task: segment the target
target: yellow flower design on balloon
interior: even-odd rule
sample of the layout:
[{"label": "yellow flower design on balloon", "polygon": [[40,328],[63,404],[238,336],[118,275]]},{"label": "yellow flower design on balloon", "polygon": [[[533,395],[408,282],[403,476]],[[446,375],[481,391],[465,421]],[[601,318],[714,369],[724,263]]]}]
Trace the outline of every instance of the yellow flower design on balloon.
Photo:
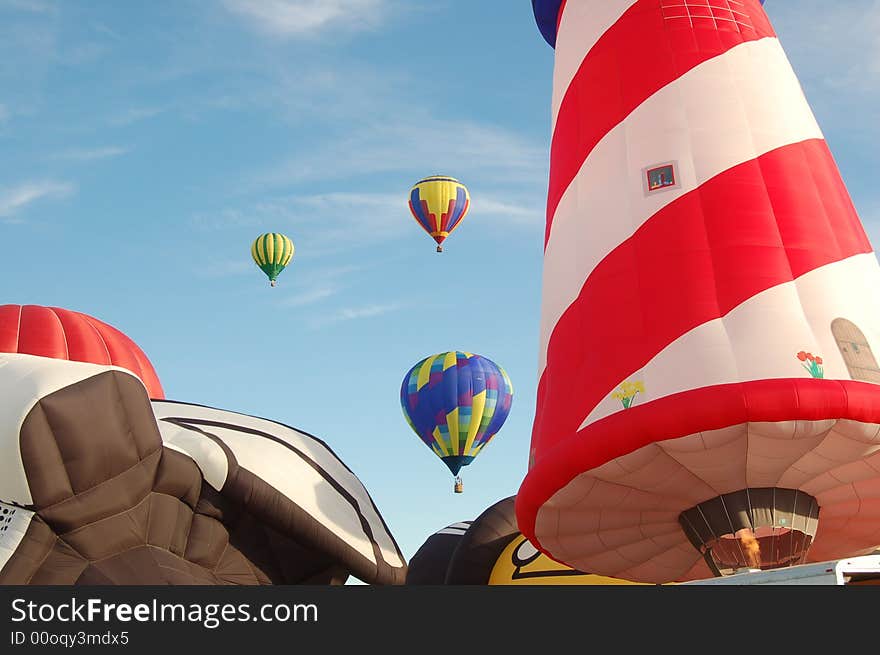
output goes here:
[{"label": "yellow flower design on balloon", "polygon": [[629,409],[632,405],[635,397],[638,393],[644,393],[645,391],[644,385],[642,381],[624,381],[616,391],[612,393],[612,397],[621,401],[625,409]]}]

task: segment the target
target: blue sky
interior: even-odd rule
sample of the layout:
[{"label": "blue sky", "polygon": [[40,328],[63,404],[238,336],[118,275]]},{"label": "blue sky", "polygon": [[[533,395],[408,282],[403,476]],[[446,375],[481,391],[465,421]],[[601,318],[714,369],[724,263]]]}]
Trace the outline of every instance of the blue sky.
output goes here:
[{"label": "blue sky", "polygon": [[[473,518],[495,501],[515,493],[526,469],[536,382],[542,242],[548,160],[553,52],[539,36],[527,0],[157,0],[153,2],[0,0],[0,239],[4,245],[0,302],[60,306],[94,315],[131,335],[152,359],[170,399],[201,403],[282,421],[325,439],[366,485],[408,558],[429,534],[451,522]],[[769,0],[766,6],[821,124],[873,243],[880,244],[880,194],[876,178],[880,125],[880,1]],[[463,474],[466,493],[454,496],[448,470],[411,432],[399,410],[399,385],[408,368],[427,355],[457,348],[482,354],[506,368],[516,388],[511,415],[498,436]],[[472,209],[441,255],[408,214],[406,195],[414,181],[434,173],[455,175],[471,189]],[[264,231],[283,231],[296,242],[296,256],[273,290],[249,257],[250,241]]]}]

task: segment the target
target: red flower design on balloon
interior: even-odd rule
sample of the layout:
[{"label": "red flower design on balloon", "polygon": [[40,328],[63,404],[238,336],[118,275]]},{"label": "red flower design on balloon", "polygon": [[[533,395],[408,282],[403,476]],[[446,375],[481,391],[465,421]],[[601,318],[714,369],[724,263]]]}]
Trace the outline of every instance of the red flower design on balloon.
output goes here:
[{"label": "red flower design on balloon", "polygon": [[824,378],[823,359],[808,352],[802,351],[799,351],[796,356],[802,362],[802,366],[808,371],[813,378]]}]

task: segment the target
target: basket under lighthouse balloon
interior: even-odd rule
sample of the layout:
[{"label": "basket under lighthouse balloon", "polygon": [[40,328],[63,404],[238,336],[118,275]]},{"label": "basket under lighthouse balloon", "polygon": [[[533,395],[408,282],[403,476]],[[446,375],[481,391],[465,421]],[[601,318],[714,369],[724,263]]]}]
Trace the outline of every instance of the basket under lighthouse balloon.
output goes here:
[{"label": "basket under lighthouse balloon", "polygon": [[552,128],[539,351],[539,383],[528,473],[516,497],[519,528],[542,551],[574,568],[635,581],[668,582],[729,573],[744,568],[773,568],[868,553],[880,543],[880,333],[880,268],[833,158],[760,0],[533,0],[540,30],[555,50]]}]

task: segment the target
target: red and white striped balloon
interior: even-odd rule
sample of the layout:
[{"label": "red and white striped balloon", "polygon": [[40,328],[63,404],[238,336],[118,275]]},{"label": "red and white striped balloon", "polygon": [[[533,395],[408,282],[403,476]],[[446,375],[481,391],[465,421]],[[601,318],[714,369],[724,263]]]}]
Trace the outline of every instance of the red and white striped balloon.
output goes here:
[{"label": "red and white striped balloon", "polygon": [[871,353],[880,351],[880,268],[835,163],[794,72],[759,0],[534,0],[536,12],[558,6],[552,118],[553,129],[545,240],[537,405],[528,475],[516,499],[521,530],[547,553],[577,569],[639,581],[664,582],[712,575],[698,549],[689,543],[678,521],[683,511],[716,496],[750,488],[799,489],[817,498],[821,522],[808,559],[851,556],[880,542],[880,371]]}]

